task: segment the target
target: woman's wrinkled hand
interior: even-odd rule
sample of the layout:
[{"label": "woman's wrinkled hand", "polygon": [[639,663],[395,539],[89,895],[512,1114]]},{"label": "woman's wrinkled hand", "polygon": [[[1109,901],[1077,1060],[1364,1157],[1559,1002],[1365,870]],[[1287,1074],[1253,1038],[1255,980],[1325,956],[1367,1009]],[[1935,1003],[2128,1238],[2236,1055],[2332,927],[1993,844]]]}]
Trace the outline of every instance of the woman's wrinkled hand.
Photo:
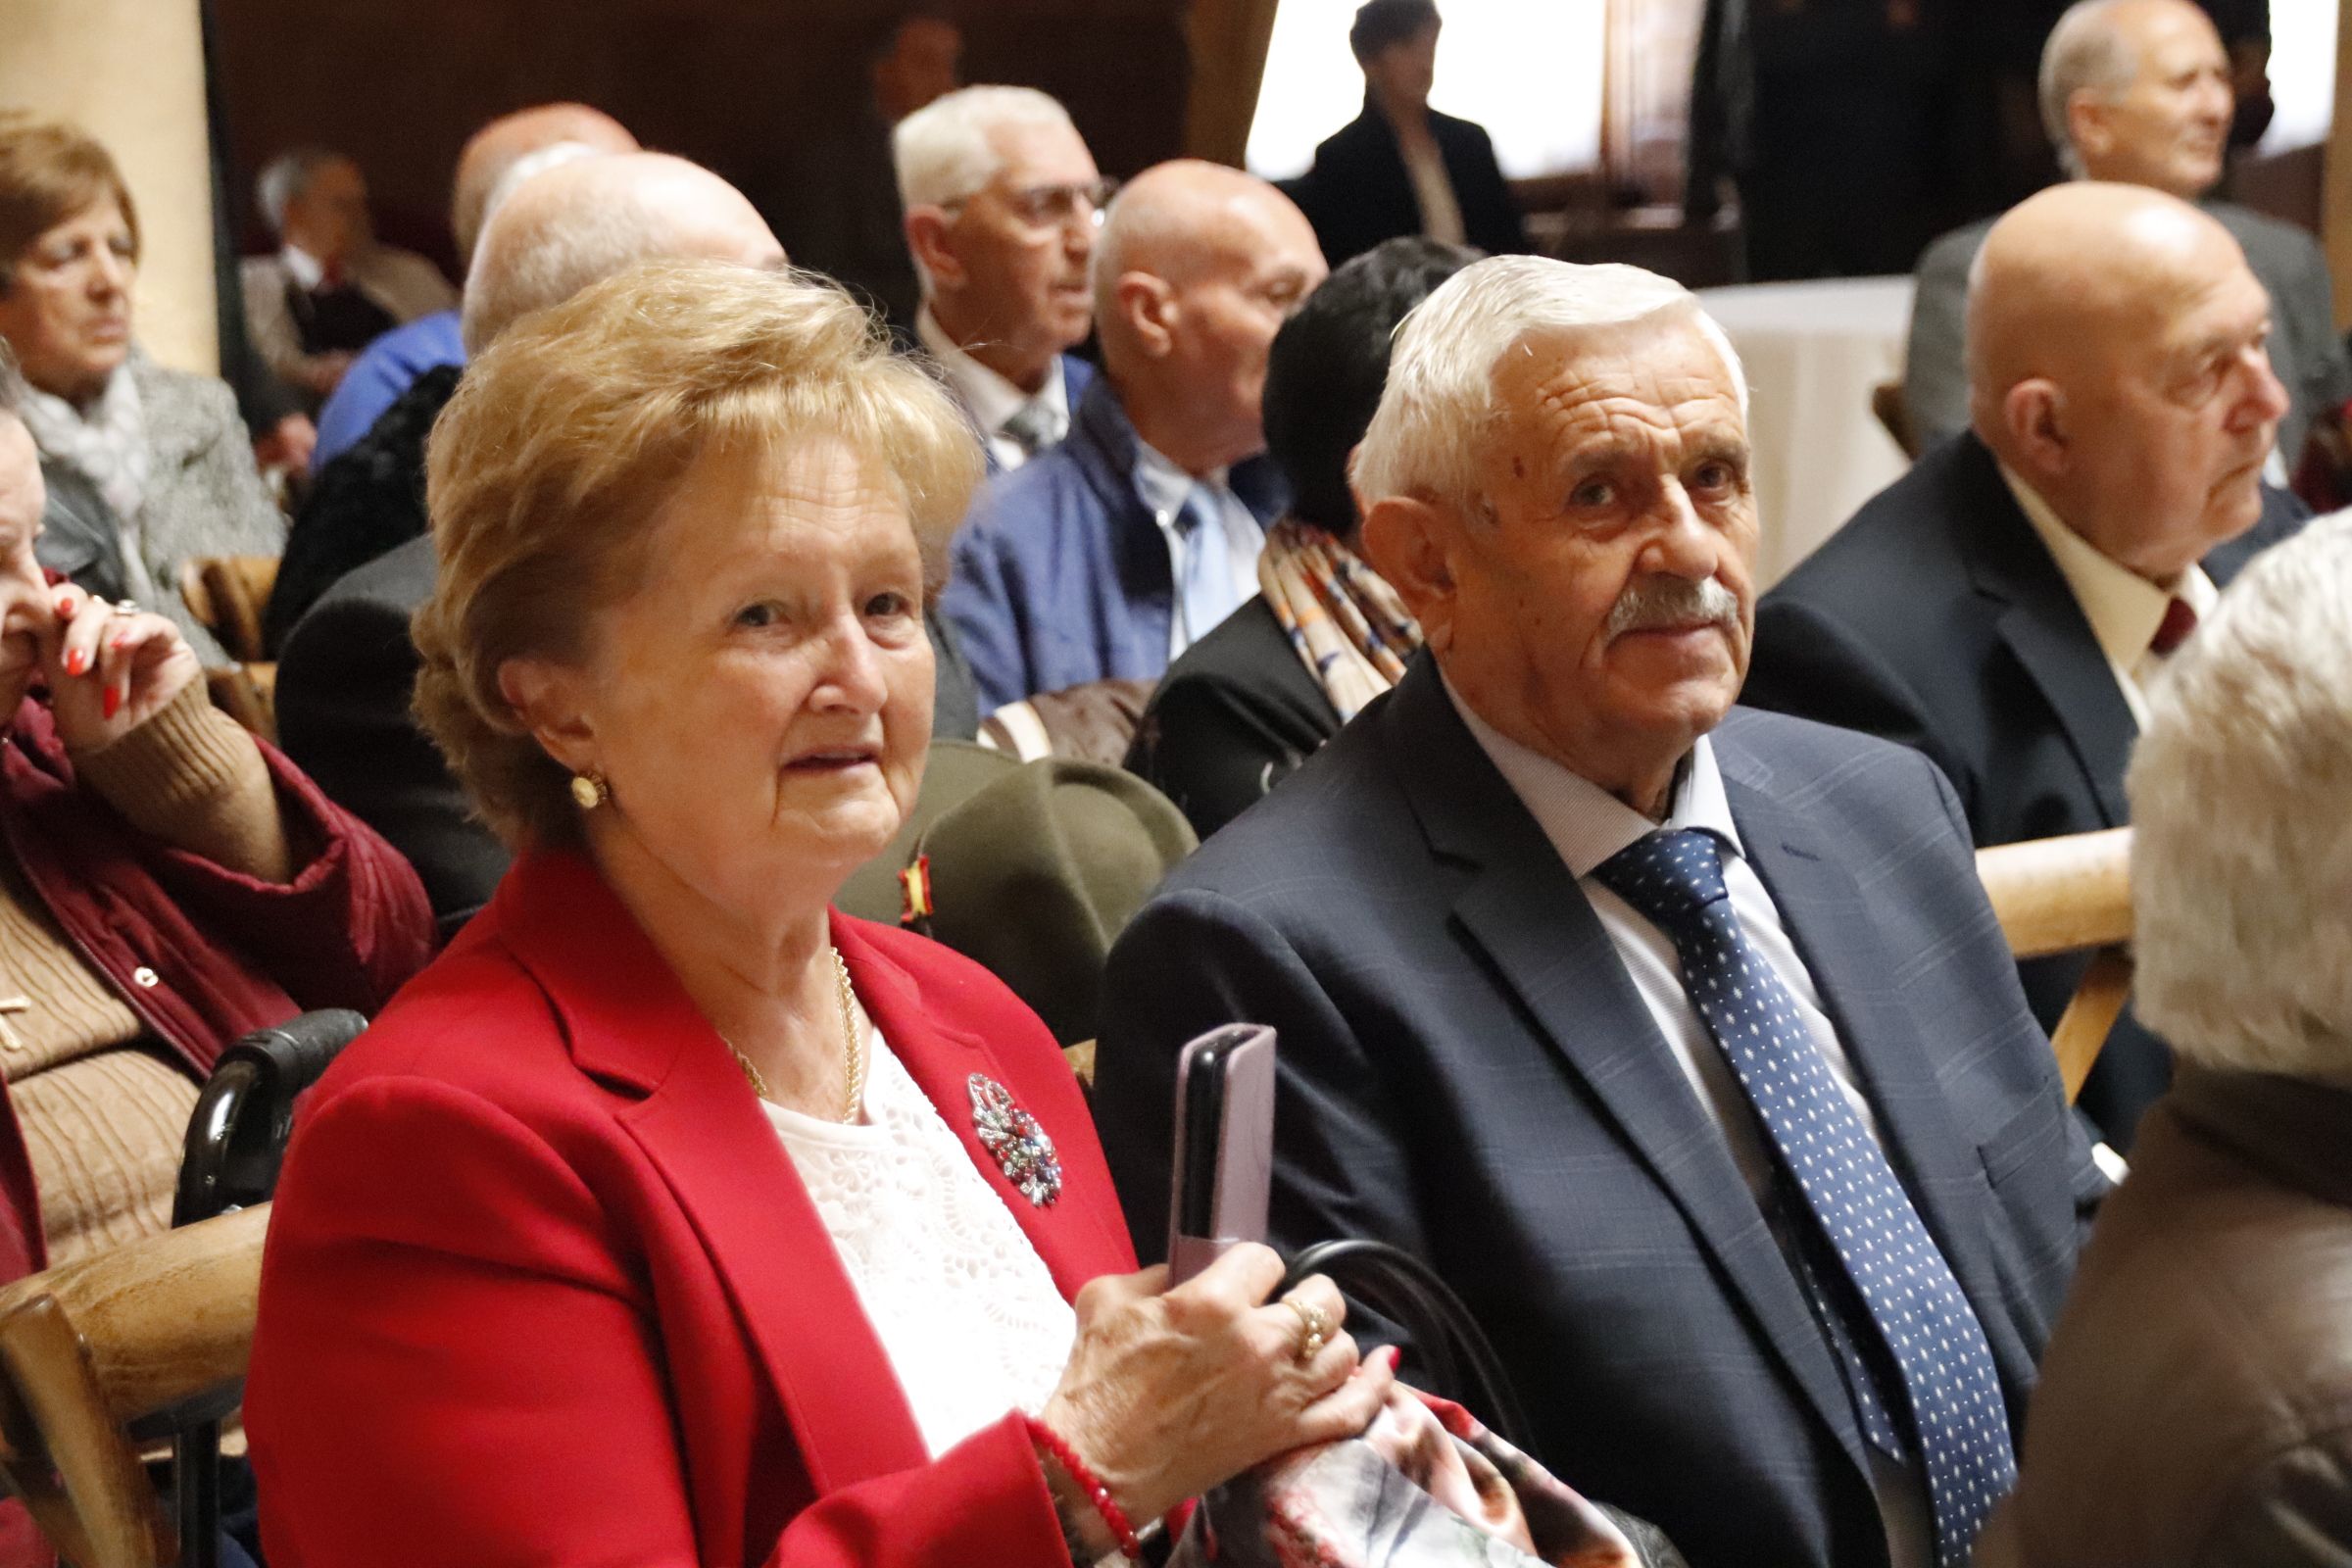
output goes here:
[{"label": "woman's wrinkled hand", "polygon": [[55,618],[40,639],[40,663],[50,691],[58,736],[72,750],[95,750],[121,738],[151,718],[202,675],[200,662],[173,623],[166,616],[95,598],[70,583],[50,588]]},{"label": "woman's wrinkled hand", "polygon": [[[1369,1425],[1393,1387],[1394,1358],[1385,1352],[1360,1362],[1353,1340],[1341,1329],[1347,1307],[1335,1285],[1319,1276],[1303,1281],[1285,1300],[1267,1300],[1285,1270],[1272,1250],[1252,1244],[1234,1248],[1183,1286],[1167,1289],[1165,1268],[1094,1280],[1077,1295],[1077,1342],[1058,1388],[1039,1415],[1092,1469],[1131,1519],[1140,1524],[1269,1458],[1299,1446],[1356,1436]],[[1321,1312],[1329,1338],[1312,1355],[1301,1358],[1308,1316],[1290,1302]]]}]

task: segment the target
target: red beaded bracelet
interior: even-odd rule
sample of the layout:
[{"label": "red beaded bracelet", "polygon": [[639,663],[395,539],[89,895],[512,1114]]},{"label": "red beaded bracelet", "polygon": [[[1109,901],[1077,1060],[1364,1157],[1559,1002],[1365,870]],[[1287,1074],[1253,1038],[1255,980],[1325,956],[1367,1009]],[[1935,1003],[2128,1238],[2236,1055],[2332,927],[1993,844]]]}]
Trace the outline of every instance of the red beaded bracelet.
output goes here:
[{"label": "red beaded bracelet", "polygon": [[1115,1540],[1122,1554],[1132,1560],[1142,1557],[1143,1547],[1137,1532],[1102,1481],[1060,1435],[1035,1415],[1025,1416],[1027,1430],[1035,1443],[1051,1454],[1083,1492]]}]

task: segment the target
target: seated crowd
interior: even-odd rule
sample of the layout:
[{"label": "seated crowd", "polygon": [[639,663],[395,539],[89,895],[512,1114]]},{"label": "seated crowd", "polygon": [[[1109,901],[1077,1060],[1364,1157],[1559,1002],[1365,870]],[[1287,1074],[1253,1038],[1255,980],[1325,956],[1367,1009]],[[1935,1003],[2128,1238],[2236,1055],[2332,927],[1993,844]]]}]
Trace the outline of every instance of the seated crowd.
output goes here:
[{"label": "seated crowd", "polygon": [[[1782,581],[1762,582],[1746,380],[1737,348],[1690,291],[1645,270],[1527,256],[1482,130],[1427,107],[1440,21],[1429,0],[1368,0],[1354,29],[1366,107],[1289,189],[1191,159],[1107,181],[1062,106],[1031,87],[955,86],[953,26],[915,18],[874,59],[904,265],[849,281],[798,267],[744,194],[582,104],[534,105],[479,128],[452,178],[463,289],[372,236],[359,169],[320,149],[283,154],[261,180],[279,250],[245,267],[256,347],[320,419],[317,471],[287,521],[221,383],[157,367],[133,343],[137,209],[107,150],[73,126],[0,120],[0,1284],[163,1231],[197,1087],[238,1035],[329,1005],[372,1020],[302,1103],[270,1219],[244,1412],[259,1511],[238,1545],[278,1568],[429,1562],[1090,1565],[1123,1556],[1256,1562],[1193,1507],[1302,1448],[1361,1437],[1485,1533],[1474,1559],[1607,1566],[2324,1564],[2352,1560],[2344,1263],[2352,843],[2339,803],[2352,744],[2352,528],[2273,484],[2352,389],[2312,242],[2209,199],[2230,103],[2214,28],[2190,0],[2080,0],[2050,35],[2042,109],[2078,174],[1923,257],[1909,373],[1925,453]],[[1983,847],[2129,826],[2138,987],[2076,1104],[2050,1044],[2086,960],[2014,957],[1977,869]],[[1179,1280],[1166,1263],[1184,1044],[1236,1021],[1276,1032],[1268,1233]],[[1553,1509],[1529,1511],[1450,1407],[1414,1396],[1446,1355],[1290,1256],[1334,1238],[1386,1242],[1441,1274],[1490,1338]],[[265,737],[206,700],[230,653],[183,583],[219,555],[277,558],[264,629],[276,699]],[[16,1502],[0,1502],[0,1568],[49,1560]]]}]

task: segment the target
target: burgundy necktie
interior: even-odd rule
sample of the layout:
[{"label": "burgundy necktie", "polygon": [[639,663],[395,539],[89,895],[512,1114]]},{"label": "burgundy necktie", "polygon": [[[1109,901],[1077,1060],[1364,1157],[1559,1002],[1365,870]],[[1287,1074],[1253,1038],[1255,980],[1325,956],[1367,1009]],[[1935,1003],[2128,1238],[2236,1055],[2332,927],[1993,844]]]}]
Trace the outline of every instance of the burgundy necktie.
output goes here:
[{"label": "burgundy necktie", "polygon": [[2159,657],[2170,657],[2194,630],[2197,624],[2197,614],[2185,600],[2175,596],[2169,603],[2165,615],[2150,645],[2151,651]]}]

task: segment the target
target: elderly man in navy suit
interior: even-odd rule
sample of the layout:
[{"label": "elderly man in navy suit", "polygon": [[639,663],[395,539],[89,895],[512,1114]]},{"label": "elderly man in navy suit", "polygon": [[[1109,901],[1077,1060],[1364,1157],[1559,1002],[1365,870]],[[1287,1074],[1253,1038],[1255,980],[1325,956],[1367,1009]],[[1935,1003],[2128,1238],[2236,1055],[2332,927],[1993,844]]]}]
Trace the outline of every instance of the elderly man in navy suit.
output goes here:
[{"label": "elderly man in navy suit", "polygon": [[1747,665],[1757,530],[1741,378],[1731,346],[1680,286],[1637,270],[1503,257],[1461,271],[1409,317],[1356,469],[1369,557],[1420,621],[1429,647],[1395,690],[1169,878],[1112,955],[1097,1103],[1123,1200],[1145,1250],[1163,1246],[1173,1060],[1183,1039],[1228,1019],[1271,1023],[1280,1033],[1272,1240],[1289,1249],[1329,1237],[1378,1237],[1426,1258],[1465,1296],[1509,1366],[1543,1456],[1563,1478],[1657,1520],[1696,1567],[1965,1563],[1984,1516],[2013,1482],[2013,1438],[2100,1178],[1977,879],[1964,818],[1944,779],[1916,751],[1734,706]]},{"label": "elderly man in navy suit", "polygon": [[[2143,690],[2247,560],[2300,528],[2305,509],[2259,478],[2289,401],[2267,356],[2274,307],[2232,235],[2211,216],[2162,191],[2082,180],[2039,192],[1999,220],[1980,252],[1968,310],[1974,426],[1932,449],[1761,602],[1748,703],[1883,736],[1923,750],[1951,782],[1980,846],[2127,826],[2124,770],[2146,710]],[[2079,1103],[2127,1153],[2139,1117],[2170,1083],[2166,1046],[2128,1014],[2111,1034]],[[2026,992],[2043,1025],[2054,1028],[2084,972],[2083,956],[2058,956],[2022,966]]]}]

